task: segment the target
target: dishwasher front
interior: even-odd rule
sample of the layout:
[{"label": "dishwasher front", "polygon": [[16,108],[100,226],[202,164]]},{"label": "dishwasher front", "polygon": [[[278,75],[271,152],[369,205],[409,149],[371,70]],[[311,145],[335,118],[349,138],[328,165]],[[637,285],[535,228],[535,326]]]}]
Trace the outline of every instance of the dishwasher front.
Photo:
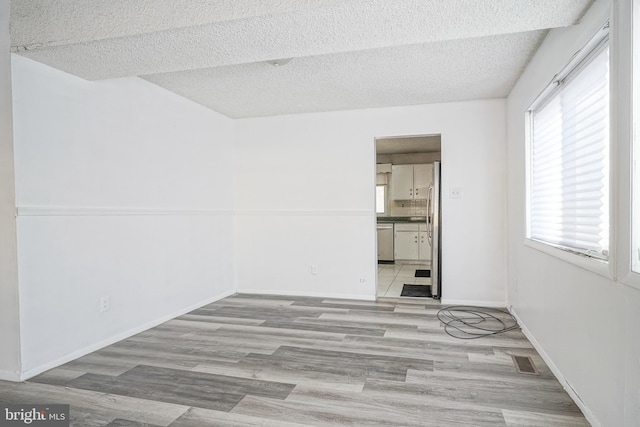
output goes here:
[{"label": "dishwasher front", "polygon": [[389,262],[394,262],[394,223],[378,223],[377,226],[377,241],[378,261]]}]

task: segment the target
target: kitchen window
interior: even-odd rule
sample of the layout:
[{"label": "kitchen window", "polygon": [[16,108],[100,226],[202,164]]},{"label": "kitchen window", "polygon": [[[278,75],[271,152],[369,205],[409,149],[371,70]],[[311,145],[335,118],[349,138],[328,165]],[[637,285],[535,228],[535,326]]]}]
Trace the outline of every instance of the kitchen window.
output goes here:
[{"label": "kitchen window", "polygon": [[530,131],[528,137],[527,237],[534,246],[551,247],[586,258],[607,262],[609,255],[609,163],[609,121],[609,49],[607,24],[568,64],[534,102],[527,112]]},{"label": "kitchen window", "polygon": [[376,188],[376,213],[379,214],[385,214],[386,211],[385,206],[386,208],[386,185],[377,185]]}]

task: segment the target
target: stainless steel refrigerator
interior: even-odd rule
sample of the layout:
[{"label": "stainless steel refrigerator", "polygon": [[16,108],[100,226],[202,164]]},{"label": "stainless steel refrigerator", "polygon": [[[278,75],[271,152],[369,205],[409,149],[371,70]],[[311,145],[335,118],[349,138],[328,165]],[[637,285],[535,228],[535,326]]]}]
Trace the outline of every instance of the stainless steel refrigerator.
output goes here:
[{"label": "stainless steel refrigerator", "polygon": [[441,162],[437,161],[433,163],[433,177],[429,188],[427,200],[427,233],[432,252],[431,279],[431,291],[434,298],[440,299],[442,290],[441,265],[442,265],[441,236],[441,184],[440,180],[441,174]]}]

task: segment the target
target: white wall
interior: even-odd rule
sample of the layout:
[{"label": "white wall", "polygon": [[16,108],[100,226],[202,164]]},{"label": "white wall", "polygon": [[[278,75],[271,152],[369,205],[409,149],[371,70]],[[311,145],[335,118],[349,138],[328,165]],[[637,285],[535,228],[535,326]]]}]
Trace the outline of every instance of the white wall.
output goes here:
[{"label": "white wall", "polygon": [[[238,120],[236,126],[236,206],[238,211],[236,233],[237,286],[239,292],[258,292],[374,299],[377,266],[376,262],[374,196],[375,172],[375,137],[432,134],[442,134],[443,230],[443,301],[505,305],[506,291],[506,183],[505,100],[491,100],[407,107],[309,114]],[[459,200],[447,199],[448,187],[463,188],[463,198]],[[311,275],[310,265],[318,265],[318,275]]]},{"label": "white wall", "polygon": [[[233,121],[138,78],[89,82],[18,56],[13,56],[15,154],[18,215],[18,242],[23,360],[23,376],[27,377],[234,291],[233,262]],[[100,312],[100,299],[110,297],[110,311]]]},{"label": "white wall", "polygon": [[[640,291],[617,280],[607,278],[524,245],[525,233],[525,111],[538,94],[605,21],[611,10],[607,1],[598,1],[578,26],[551,31],[508,97],[508,210],[509,216],[508,299],[530,338],[537,346],[568,391],[572,394],[594,426],[640,426],[640,414]],[[630,90],[622,47],[629,44],[629,35],[628,18],[630,1],[615,1],[616,16],[612,24],[611,45],[612,64],[611,73],[614,84],[612,146],[620,154],[618,166],[613,168],[614,182],[621,183],[628,181],[628,166],[629,140],[623,117],[628,111],[628,96]],[[623,278],[629,247],[623,242],[629,234],[628,218],[629,200],[623,184],[615,194],[613,214],[618,214],[617,235],[620,244],[611,261],[618,262],[619,271],[612,272]]]},{"label": "white wall", "polygon": [[0,339],[2,343],[0,347],[0,379],[18,380],[20,373],[20,331],[19,318],[16,234],[14,169],[13,152],[10,46],[9,19],[10,1],[0,2]]}]

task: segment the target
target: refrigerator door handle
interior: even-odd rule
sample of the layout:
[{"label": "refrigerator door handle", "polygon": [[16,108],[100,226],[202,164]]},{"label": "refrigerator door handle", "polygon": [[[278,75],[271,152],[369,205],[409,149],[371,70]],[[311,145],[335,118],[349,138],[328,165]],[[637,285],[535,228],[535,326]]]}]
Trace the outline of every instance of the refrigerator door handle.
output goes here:
[{"label": "refrigerator door handle", "polygon": [[432,208],[433,208],[432,200],[434,187],[430,185],[428,190],[427,201],[427,231],[428,241],[431,246],[432,244],[433,222]]}]

